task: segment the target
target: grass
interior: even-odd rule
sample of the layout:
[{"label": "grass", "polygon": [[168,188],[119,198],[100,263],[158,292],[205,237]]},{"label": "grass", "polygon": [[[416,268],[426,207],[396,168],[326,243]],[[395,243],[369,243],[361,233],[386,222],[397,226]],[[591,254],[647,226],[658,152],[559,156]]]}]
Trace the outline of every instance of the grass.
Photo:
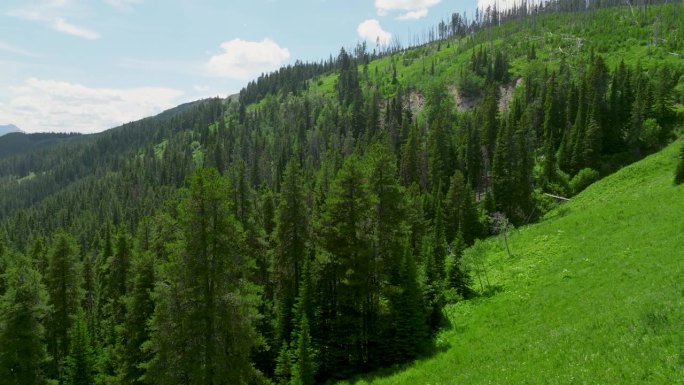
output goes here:
[{"label": "grass", "polygon": [[[505,24],[500,27],[486,29],[480,33],[463,39],[454,39],[439,41],[416,47],[370,62],[368,68],[368,79],[385,98],[396,95],[397,88],[392,82],[393,67],[395,68],[398,82],[403,88],[413,88],[425,94],[433,84],[455,85],[461,75],[461,69],[469,65],[473,51],[494,46],[505,51],[510,61],[510,74],[513,79],[523,77],[529,73],[541,75],[546,67],[557,70],[562,60],[572,67],[578,68],[588,62],[592,52],[602,56],[611,70],[615,69],[623,59],[630,68],[654,69],[666,65],[672,68],[684,68],[684,59],[677,44],[684,36],[684,29],[680,27],[683,11],[672,5],[651,6],[647,17],[638,12],[633,14],[629,7],[619,7],[584,13],[552,13]],[[336,73],[316,77],[309,84],[311,94],[332,96],[335,92]],[[532,45],[536,48],[537,60],[527,60],[527,52]],[[363,74],[363,66],[359,66],[359,73]]]},{"label": "grass", "polygon": [[438,336],[439,353],[402,368],[353,381],[349,384],[636,384],[684,384],[684,219],[684,186],[675,187],[672,181],[680,142],[663,150],[596,183],[568,203],[550,212],[542,223],[513,231],[509,239],[513,257],[508,257],[500,238],[486,240],[488,274],[493,294],[447,307],[445,311],[452,326]]}]

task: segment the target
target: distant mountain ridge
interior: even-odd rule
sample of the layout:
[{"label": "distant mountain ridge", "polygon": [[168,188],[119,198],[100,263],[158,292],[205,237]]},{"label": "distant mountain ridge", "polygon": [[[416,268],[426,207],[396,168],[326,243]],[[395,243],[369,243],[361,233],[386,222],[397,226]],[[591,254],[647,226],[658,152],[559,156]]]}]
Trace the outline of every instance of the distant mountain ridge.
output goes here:
[{"label": "distant mountain ridge", "polygon": [[18,132],[23,132],[22,130],[13,124],[8,124],[6,125],[0,125],[0,136],[2,136],[9,133]]},{"label": "distant mountain ridge", "polygon": [[9,157],[54,146],[62,143],[75,137],[80,137],[80,134],[58,133],[32,133],[28,134],[19,130],[17,131],[8,131],[0,135],[0,160]]}]

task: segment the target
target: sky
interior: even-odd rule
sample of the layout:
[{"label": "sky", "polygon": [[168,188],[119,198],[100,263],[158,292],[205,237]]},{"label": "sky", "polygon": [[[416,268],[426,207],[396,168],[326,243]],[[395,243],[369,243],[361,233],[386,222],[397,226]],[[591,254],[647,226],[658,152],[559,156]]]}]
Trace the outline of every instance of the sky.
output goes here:
[{"label": "sky", "polygon": [[[319,61],[337,53],[341,47],[352,47],[365,40],[370,48],[396,40],[405,46],[411,41],[410,37],[420,34],[455,12],[473,16],[476,6],[485,7],[496,0],[149,0],[1,0],[0,5],[0,124],[14,124],[26,132],[98,132],[157,113],[183,103],[208,97],[232,95],[263,72],[269,72],[296,61]],[[510,0],[498,0],[499,5]]]}]

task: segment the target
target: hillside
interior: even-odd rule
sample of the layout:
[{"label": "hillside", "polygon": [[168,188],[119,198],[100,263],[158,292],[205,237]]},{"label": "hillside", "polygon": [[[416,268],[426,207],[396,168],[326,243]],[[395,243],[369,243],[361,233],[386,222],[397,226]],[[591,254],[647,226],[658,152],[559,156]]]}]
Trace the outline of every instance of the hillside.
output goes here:
[{"label": "hillside", "polygon": [[34,152],[60,144],[72,139],[78,135],[72,134],[46,133],[40,133],[26,134],[22,132],[10,132],[0,137],[0,159],[6,158],[17,155],[29,152]]},{"label": "hillside", "polygon": [[[471,20],[455,14],[409,48],[355,46],[318,63],[296,63],[251,81],[237,96],[196,101],[95,135],[81,135],[0,159],[0,376],[21,385],[36,379],[101,384],[153,383],[296,384],[330,383],[402,366],[436,351],[440,352],[398,376],[412,376],[414,382],[451,381],[453,365],[464,365],[464,383],[478,375],[490,382],[522,382],[530,376],[512,369],[534,362],[530,370],[548,382],[570,382],[568,374],[588,381],[601,365],[607,383],[616,370],[632,383],[646,362],[678,342],[660,341],[682,336],[667,329],[679,322],[677,302],[666,302],[651,289],[659,271],[642,264],[644,250],[657,254],[678,232],[645,226],[656,220],[672,220],[678,210],[650,207],[676,198],[665,194],[665,172],[672,181],[671,144],[684,125],[684,13],[678,4],[644,2],[642,7],[611,7],[619,2],[608,0],[584,8],[577,0],[560,0],[501,12],[490,8]],[[618,255],[635,268],[616,278],[605,256]],[[521,229],[510,234],[512,257],[506,257],[498,239],[510,224]],[[624,193],[609,201],[600,186],[611,185]],[[504,350],[492,328],[514,339]],[[641,210],[657,217],[628,226]],[[546,193],[572,198],[571,203],[561,207]],[[632,174],[645,188],[626,191]],[[652,374],[671,378],[666,361]],[[666,151],[611,176],[617,171],[667,147]],[[646,203],[636,198],[660,191],[664,194]],[[611,357],[624,358],[632,370],[611,363]],[[640,334],[643,321],[652,324],[652,334]],[[575,338],[598,349],[590,355]],[[588,299],[572,310],[579,292]],[[523,227],[544,218],[541,227]],[[647,185],[651,172],[660,183]],[[606,182],[582,190],[607,176]],[[15,353],[26,345],[31,352]]]},{"label": "hillside", "polygon": [[356,384],[554,384],[583,383],[612,384],[682,384],[684,359],[684,261],[684,225],[680,217],[684,211],[683,186],[675,187],[671,182],[681,141],[594,184],[571,201],[551,211],[541,223],[512,231],[508,240],[513,257],[508,257],[500,237],[490,239],[478,246],[485,254],[490,285],[482,297],[446,307],[451,327],[438,336],[440,352],[387,376],[379,374],[371,379],[352,382]]}]

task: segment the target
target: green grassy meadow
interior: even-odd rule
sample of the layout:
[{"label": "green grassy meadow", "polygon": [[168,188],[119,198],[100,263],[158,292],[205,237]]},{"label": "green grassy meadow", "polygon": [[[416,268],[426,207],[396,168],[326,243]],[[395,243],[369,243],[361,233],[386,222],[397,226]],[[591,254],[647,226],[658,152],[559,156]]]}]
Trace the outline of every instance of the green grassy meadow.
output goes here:
[{"label": "green grassy meadow", "polygon": [[551,211],[541,223],[511,231],[509,241],[512,257],[508,256],[502,238],[491,238],[485,242],[489,288],[476,299],[448,306],[446,312],[451,325],[437,337],[438,353],[402,368],[349,382],[347,384],[617,384],[684,384],[684,218],[684,185],[673,186],[673,175],[681,140],[661,151],[598,182],[567,203]]}]

